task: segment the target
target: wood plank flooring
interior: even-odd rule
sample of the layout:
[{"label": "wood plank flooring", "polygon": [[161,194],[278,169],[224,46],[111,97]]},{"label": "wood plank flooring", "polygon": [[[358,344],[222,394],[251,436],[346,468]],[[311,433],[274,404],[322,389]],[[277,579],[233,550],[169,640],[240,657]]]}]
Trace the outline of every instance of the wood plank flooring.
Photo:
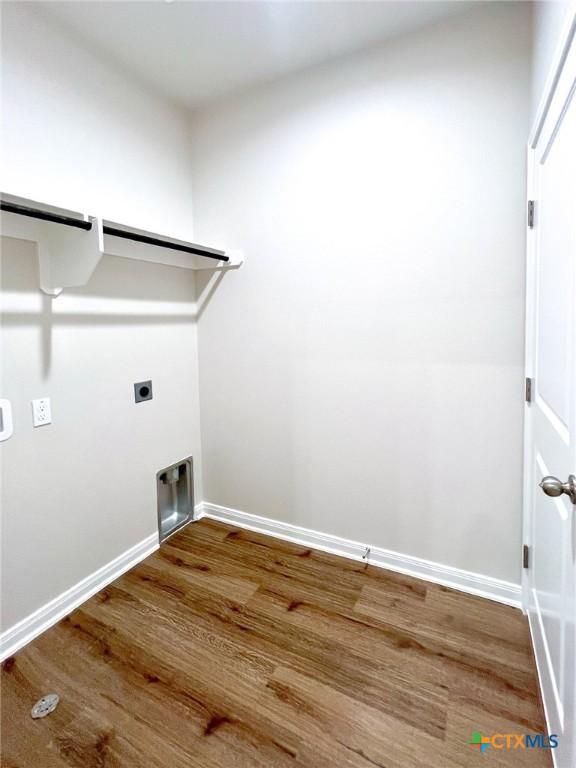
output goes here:
[{"label": "wood plank flooring", "polygon": [[[2,665],[2,765],[6,768],[122,767],[151,768],[457,768],[520,766],[551,766],[550,753],[536,749],[514,751],[490,749],[489,755],[467,743],[476,730],[483,734],[545,732],[526,620],[517,610],[394,573],[202,519],[171,538],[162,548]],[[37,699],[52,691],[62,697],[56,712],[41,720],[31,720],[30,709]]]}]

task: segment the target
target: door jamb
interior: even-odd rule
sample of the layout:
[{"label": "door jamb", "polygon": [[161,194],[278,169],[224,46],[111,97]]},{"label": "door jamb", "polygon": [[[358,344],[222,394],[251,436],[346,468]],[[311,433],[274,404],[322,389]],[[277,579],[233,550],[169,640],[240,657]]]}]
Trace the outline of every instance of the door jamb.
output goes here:
[{"label": "door jamb", "polygon": [[[536,219],[537,211],[535,211],[534,228],[527,228],[526,245],[525,308],[525,377],[532,379],[532,398],[534,395],[535,356],[536,298],[536,283],[535,274],[536,244],[535,240],[537,231]],[[523,544],[529,547],[530,556],[533,552],[532,529],[532,498],[533,490],[532,433],[531,402],[524,401],[524,444],[523,467],[523,495],[522,538]],[[535,178],[535,150],[528,144],[527,151],[527,192],[526,211],[528,211],[528,200],[536,201]],[[522,588],[522,611],[527,615],[529,602],[529,592],[531,585],[531,555],[527,566],[522,568],[521,584]]]}]

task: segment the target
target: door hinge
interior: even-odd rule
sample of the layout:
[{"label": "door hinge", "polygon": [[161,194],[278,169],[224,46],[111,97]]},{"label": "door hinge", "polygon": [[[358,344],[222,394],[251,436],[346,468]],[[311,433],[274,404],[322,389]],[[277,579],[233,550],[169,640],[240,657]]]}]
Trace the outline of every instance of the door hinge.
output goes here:
[{"label": "door hinge", "polygon": [[528,200],[527,217],[527,223],[529,228],[532,229],[534,228],[535,210],[535,200]]},{"label": "door hinge", "polygon": [[528,404],[532,402],[533,386],[533,379],[526,376],[525,383],[525,400]]},{"label": "door hinge", "polygon": [[530,549],[528,545],[524,544],[523,547],[523,568],[528,570],[529,566],[530,554]]}]

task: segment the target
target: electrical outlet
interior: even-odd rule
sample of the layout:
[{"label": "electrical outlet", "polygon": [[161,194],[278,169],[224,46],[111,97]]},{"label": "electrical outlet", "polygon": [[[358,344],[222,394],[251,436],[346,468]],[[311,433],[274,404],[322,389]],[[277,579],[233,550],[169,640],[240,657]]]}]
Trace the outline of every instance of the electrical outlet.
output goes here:
[{"label": "electrical outlet", "polygon": [[149,381],[139,382],[134,384],[134,388],[135,402],[137,403],[150,400],[153,398],[152,387],[152,380],[147,380]]},{"label": "electrical outlet", "polygon": [[32,400],[33,416],[33,426],[36,427],[47,425],[51,423],[51,406],[49,398],[43,398],[39,399]]}]

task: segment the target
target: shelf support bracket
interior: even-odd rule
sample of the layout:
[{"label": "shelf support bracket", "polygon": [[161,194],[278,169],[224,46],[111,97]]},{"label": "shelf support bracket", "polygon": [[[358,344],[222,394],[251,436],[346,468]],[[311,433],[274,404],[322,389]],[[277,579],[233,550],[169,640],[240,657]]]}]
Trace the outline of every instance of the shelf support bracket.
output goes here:
[{"label": "shelf support bracket", "polygon": [[84,219],[92,224],[90,230],[82,230],[49,221],[28,218],[12,213],[2,212],[2,235],[35,243],[38,260],[40,290],[49,296],[56,297],[66,288],[83,286],[88,282],[103,254],[102,222],[98,218],[85,216]]}]

